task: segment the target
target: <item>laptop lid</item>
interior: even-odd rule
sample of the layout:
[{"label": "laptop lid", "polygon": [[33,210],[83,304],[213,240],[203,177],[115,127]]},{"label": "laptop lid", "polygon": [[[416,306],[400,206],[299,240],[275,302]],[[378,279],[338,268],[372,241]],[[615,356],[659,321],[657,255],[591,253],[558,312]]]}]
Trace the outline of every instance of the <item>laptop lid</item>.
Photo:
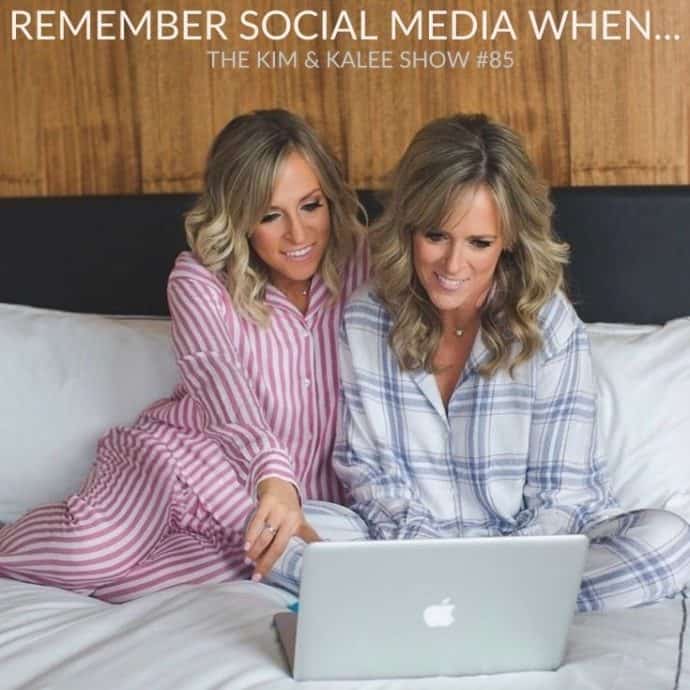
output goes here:
[{"label": "laptop lid", "polygon": [[[292,674],[296,680],[362,679],[494,673],[558,668],[564,655],[568,629],[573,615],[587,551],[587,538],[583,535],[445,539],[388,541],[319,542],[305,547]],[[279,614],[277,623],[289,659],[292,651],[288,637],[295,635],[293,614]]]}]

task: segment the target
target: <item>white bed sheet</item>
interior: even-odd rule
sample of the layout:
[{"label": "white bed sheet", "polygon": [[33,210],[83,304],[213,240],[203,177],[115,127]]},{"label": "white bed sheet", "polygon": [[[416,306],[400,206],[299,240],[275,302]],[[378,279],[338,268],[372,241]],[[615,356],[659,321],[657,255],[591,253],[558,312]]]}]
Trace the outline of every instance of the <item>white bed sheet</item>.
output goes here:
[{"label": "white bed sheet", "polygon": [[296,683],[291,679],[272,624],[272,616],[294,600],[288,593],[250,581],[198,587],[179,587],[122,605],[112,605],[63,591],[0,579],[0,689],[5,690],[77,689],[158,690],[262,689],[277,690],[292,688],[340,690],[346,688],[401,690],[443,690],[451,688],[479,690],[667,690],[690,687],[690,671],[681,669],[676,685],[680,640],[684,637],[683,656],[690,654],[687,639],[681,633],[686,617],[686,602],[682,597],[634,610],[577,616],[570,632],[567,657],[563,666],[556,672],[511,674],[462,678],[438,678],[364,682]]}]

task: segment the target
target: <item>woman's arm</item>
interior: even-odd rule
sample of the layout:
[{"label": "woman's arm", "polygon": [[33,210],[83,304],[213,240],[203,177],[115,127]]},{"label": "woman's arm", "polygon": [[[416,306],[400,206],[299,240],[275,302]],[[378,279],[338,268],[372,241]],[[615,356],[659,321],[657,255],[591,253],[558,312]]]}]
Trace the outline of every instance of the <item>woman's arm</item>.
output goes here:
[{"label": "woman's arm", "polygon": [[185,265],[176,267],[168,283],[168,300],[172,321],[172,340],[181,377],[189,394],[199,405],[205,416],[208,431],[220,441],[252,496],[256,496],[258,483],[270,477],[276,477],[292,483],[299,493],[299,488],[287,451],[268,425],[246,372],[231,339],[229,319],[221,286],[215,283],[203,267],[194,263],[190,256]]},{"label": "woman's arm", "polygon": [[[364,371],[358,371],[354,365],[346,318],[340,331],[339,354],[341,385],[338,430],[333,458],[334,469],[346,488],[351,499],[350,507],[363,518],[373,539],[402,539],[440,536],[433,517],[420,500],[401,462],[385,442],[377,441],[370,415],[376,406],[367,404],[365,388],[376,384],[368,373],[366,384],[361,380]],[[363,347],[378,347],[373,339]],[[356,340],[363,336],[357,333],[352,336]]]},{"label": "woman's arm", "polygon": [[567,340],[565,346],[539,366],[532,414],[526,482],[523,493],[525,507],[516,517],[516,534],[549,534],[582,532],[588,526],[606,517],[621,512],[611,496],[603,460],[598,451],[596,421],[596,387],[593,374],[589,342],[584,325],[580,322]]},{"label": "woman's arm", "polygon": [[[196,401],[205,416],[206,432],[219,442],[223,448],[231,470],[243,484],[248,496],[238,526],[245,522],[245,550],[249,559],[255,563],[254,580],[260,579],[269,571],[293,535],[305,537],[313,532],[306,523],[301,506],[300,489],[287,450],[275,435],[266,420],[249,377],[231,340],[230,319],[224,288],[190,257],[183,257],[175,267],[168,284],[168,298],[172,321],[172,338],[180,373],[190,396]],[[230,470],[227,478],[232,481]]]}]

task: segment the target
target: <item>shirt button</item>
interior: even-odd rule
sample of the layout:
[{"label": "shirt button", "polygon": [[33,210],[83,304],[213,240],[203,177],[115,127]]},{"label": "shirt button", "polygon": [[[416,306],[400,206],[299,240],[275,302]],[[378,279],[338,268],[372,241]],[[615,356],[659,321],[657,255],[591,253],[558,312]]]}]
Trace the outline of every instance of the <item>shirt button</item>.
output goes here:
[{"label": "shirt button", "polygon": [[305,378],[304,381],[304,383],[305,387],[309,387],[311,385],[311,381],[309,378]]},{"label": "shirt button", "polygon": [[303,333],[303,337],[306,338],[308,338],[310,335],[309,331],[304,331]]}]

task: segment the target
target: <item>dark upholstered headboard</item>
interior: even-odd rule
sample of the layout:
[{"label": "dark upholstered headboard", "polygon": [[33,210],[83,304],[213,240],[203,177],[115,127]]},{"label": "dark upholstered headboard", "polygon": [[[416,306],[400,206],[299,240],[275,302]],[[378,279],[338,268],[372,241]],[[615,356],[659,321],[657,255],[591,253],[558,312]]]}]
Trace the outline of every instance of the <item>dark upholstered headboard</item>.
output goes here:
[{"label": "dark upholstered headboard", "polygon": [[554,189],[552,195],[556,208],[554,223],[557,233],[571,245],[571,264],[568,272],[571,296],[581,318],[586,322],[662,323],[673,318],[690,315],[690,186],[677,187],[635,187],[567,188]]},{"label": "dark upholstered headboard", "polygon": [[[4,242],[0,254],[0,301],[73,311],[113,314],[166,315],[165,287],[167,275],[178,252],[185,248],[182,214],[194,203],[192,195],[152,195],[148,196],[0,199],[0,225]],[[570,292],[580,315],[585,321],[660,323],[675,317],[690,315],[690,187],[609,187],[601,188],[554,188],[551,193],[556,206],[555,231],[572,246],[572,263],[569,270]],[[362,200],[372,219],[379,209],[371,193],[362,192]]]}]

